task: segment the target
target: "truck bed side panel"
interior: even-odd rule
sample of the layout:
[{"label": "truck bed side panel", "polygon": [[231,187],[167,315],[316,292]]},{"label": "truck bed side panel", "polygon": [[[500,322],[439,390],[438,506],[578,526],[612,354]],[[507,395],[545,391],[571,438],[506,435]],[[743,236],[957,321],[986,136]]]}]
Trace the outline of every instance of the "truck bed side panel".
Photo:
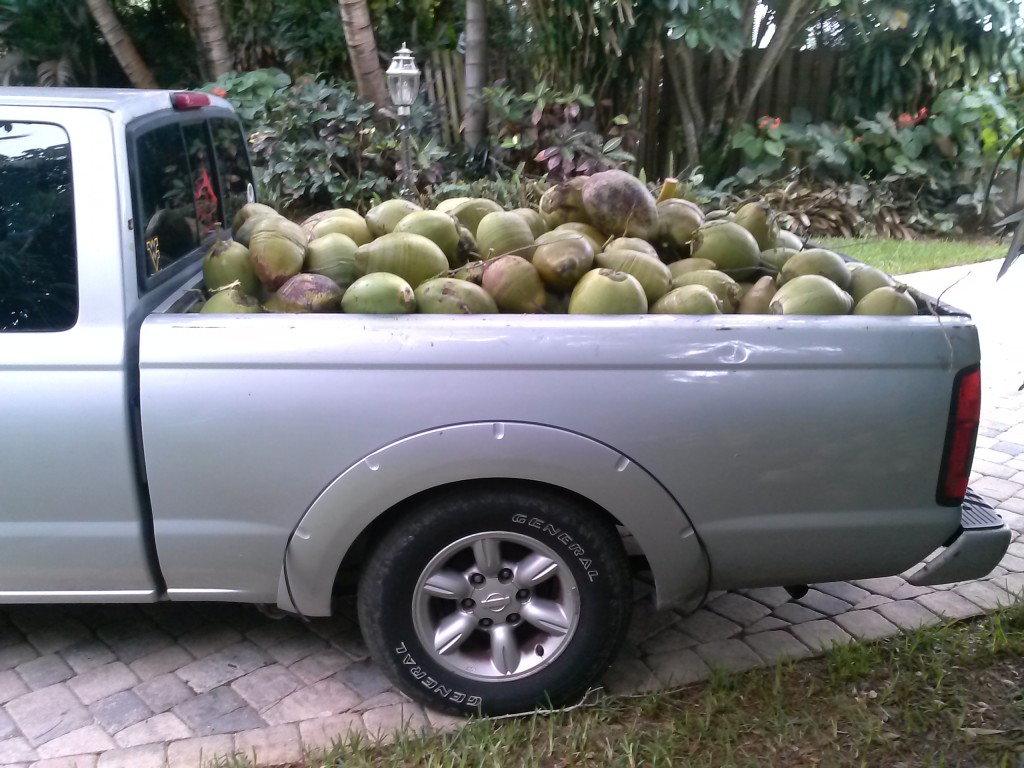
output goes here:
[{"label": "truck bed side panel", "polygon": [[307,506],[343,471],[384,445],[440,426],[497,420],[542,424],[586,435],[626,455],[661,482],[687,513],[708,553],[715,587],[791,583],[893,573],[911,566],[955,531],[960,511],[937,506],[934,499],[954,371],[978,360],[977,333],[964,318],[895,318],[639,317],[605,318],[531,317],[212,316],[156,315],[145,321],[140,342],[143,430],[160,559],[169,588],[197,596],[200,589],[242,600],[274,600],[284,545]]}]

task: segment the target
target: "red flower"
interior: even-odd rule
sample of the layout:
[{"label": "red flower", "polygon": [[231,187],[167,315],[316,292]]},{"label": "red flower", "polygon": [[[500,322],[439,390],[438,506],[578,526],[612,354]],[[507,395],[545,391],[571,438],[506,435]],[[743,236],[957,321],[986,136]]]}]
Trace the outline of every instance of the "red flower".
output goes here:
[{"label": "red flower", "polygon": [[759,130],[774,130],[780,127],[781,122],[780,118],[768,116],[762,116],[758,121],[757,126]]},{"label": "red flower", "polygon": [[922,106],[918,111],[914,120],[915,125],[919,124],[925,120],[926,120],[928,114],[928,110]]},{"label": "red flower", "polygon": [[227,97],[227,92],[224,88],[217,87],[212,90],[212,94],[218,97],[223,98]]},{"label": "red flower", "polygon": [[908,127],[914,123],[914,118],[908,113],[902,113],[897,119],[897,126],[900,128],[904,128]]}]

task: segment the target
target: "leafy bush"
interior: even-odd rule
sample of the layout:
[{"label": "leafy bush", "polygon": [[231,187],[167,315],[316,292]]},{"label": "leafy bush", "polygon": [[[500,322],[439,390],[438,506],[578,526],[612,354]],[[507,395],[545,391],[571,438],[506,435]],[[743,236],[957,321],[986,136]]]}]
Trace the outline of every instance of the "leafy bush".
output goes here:
[{"label": "leafy bush", "polygon": [[589,174],[634,163],[636,158],[622,147],[629,120],[623,115],[615,117],[606,135],[599,131],[592,116],[595,101],[577,85],[570,93],[559,92],[543,81],[533,90],[519,95],[507,86],[499,85],[483,89],[482,101],[489,115],[487,156],[492,169],[509,171],[520,166],[528,176],[545,176],[553,181],[561,181],[572,176]]},{"label": "leafy bush", "polygon": [[[279,70],[260,70],[241,74],[229,74],[205,88],[230,100],[250,129],[249,141],[263,201],[295,216],[342,205],[364,210],[381,199],[401,196],[399,136],[382,129],[373,116],[373,104],[358,98],[350,85],[304,74],[295,81]],[[416,172],[413,182],[418,188],[441,179],[440,160],[448,155],[432,137],[423,143],[415,137],[430,134],[425,127],[430,119],[422,105],[414,111],[411,145],[412,165]]]},{"label": "leafy bush", "polygon": [[[1018,126],[1018,118],[990,88],[946,90],[937,97],[930,112],[925,107],[895,116],[880,111],[872,119],[858,118],[852,125],[812,124],[797,109],[788,123],[766,115],[753,124],[743,125],[734,135],[732,147],[742,153],[742,168],[720,186],[732,191],[800,178],[802,192],[817,201],[804,215],[815,234],[837,234],[858,226],[844,211],[849,199],[867,207],[862,220],[882,233],[908,237],[914,230],[944,233],[978,225],[983,219],[984,186],[989,178],[999,147]],[[850,185],[851,195],[840,195],[828,182],[836,181]],[[814,213],[819,202],[833,216],[815,219]]]}]

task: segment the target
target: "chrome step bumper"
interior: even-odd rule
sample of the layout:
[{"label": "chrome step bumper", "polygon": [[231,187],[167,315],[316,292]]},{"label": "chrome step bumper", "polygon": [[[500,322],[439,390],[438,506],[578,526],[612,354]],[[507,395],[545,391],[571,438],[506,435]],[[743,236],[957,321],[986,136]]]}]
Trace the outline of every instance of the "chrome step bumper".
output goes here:
[{"label": "chrome step bumper", "polygon": [[969,488],[962,506],[960,527],[941,552],[908,578],[909,583],[916,586],[929,586],[980,578],[990,573],[998,564],[1006,552],[1011,540],[1010,530],[990,505]]}]

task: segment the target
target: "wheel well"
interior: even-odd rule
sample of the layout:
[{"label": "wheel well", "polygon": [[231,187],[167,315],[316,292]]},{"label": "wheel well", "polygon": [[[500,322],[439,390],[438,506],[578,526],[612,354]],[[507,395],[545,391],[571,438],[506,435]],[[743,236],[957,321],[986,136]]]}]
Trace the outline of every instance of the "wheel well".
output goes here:
[{"label": "wheel well", "polygon": [[594,515],[604,519],[616,527],[623,536],[627,553],[632,561],[638,558],[643,561],[636,564],[641,570],[648,567],[642,552],[632,539],[630,532],[609,512],[591,499],[556,485],[529,480],[501,478],[488,478],[454,482],[427,489],[396,504],[376,517],[359,535],[347,551],[336,575],[334,587],[335,597],[354,593],[363,564],[373,545],[394,522],[416,504],[448,494],[465,492],[479,489],[514,488],[521,491],[533,488],[555,493],[589,508]]}]

